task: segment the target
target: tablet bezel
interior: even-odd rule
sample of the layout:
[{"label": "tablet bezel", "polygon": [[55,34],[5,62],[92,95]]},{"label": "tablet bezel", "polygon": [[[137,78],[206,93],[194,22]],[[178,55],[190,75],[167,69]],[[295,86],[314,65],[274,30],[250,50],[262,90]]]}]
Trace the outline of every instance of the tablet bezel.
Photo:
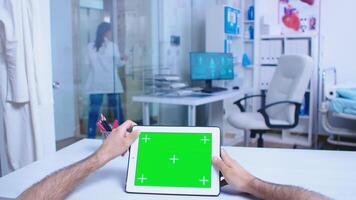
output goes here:
[{"label": "tablet bezel", "polygon": [[[162,194],[192,195],[211,196],[218,196],[220,192],[220,176],[218,171],[212,165],[211,172],[211,188],[195,188],[173,187],[139,186],[134,185],[138,148],[138,140],[136,140],[131,146],[129,154],[129,158],[127,175],[126,186],[126,192],[131,193],[139,193]],[[142,132],[163,132],[186,133],[201,133],[212,132],[212,156],[220,156],[220,129],[217,127],[183,127],[161,126],[135,126],[132,131],[139,130]]]}]

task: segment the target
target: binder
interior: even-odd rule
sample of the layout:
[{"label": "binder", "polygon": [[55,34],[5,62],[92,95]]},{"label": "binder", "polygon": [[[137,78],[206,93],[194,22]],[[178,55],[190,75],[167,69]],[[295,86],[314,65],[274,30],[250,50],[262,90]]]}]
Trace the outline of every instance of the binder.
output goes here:
[{"label": "binder", "polygon": [[302,39],[287,39],[286,42],[286,49],[285,47],[286,53],[284,53],[288,55],[292,54],[295,54],[310,55],[310,48],[311,50],[310,44],[310,40],[306,38],[304,40],[304,38]]},{"label": "binder", "polygon": [[279,57],[282,55],[283,49],[282,51],[283,45],[281,44],[283,44],[281,39],[275,39],[271,40],[262,40],[261,43],[261,58],[260,58],[262,66],[263,65],[277,65]]}]

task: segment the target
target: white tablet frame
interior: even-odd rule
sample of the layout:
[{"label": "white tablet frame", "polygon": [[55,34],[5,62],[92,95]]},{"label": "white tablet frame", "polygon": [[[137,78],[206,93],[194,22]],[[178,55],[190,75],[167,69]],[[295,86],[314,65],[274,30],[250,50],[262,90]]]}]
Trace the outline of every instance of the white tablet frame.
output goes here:
[{"label": "white tablet frame", "polygon": [[[211,188],[200,188],[166,187],[144,186],[135,186],[134,183],[135,178],[138,147],[138,139],[131,145],[129,157],[127,177],[126,184],[126,192],[131,193],[142,193],[165,194],[193,195],[215,196],[219,195],[220,191],[220,182],[219,171],[212,167],[211,170]],[[182,127],[160,126],[135,126],[132,131],[138,130],[144,132],[158,132],[191,133],[212,133],[212,156],[220,156],[220,129],[217,127]]]}]

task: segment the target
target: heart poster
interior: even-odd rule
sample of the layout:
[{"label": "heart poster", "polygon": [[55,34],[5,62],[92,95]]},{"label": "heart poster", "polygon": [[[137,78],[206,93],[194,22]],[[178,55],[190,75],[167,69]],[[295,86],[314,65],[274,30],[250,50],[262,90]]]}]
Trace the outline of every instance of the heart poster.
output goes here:
[{"label": "heart poster", "polygon": [[317,32],[319,26],[320,4],[320,0],[279,0],[279,22],[282,28],[282,33],[284,34],[313,33]]}]

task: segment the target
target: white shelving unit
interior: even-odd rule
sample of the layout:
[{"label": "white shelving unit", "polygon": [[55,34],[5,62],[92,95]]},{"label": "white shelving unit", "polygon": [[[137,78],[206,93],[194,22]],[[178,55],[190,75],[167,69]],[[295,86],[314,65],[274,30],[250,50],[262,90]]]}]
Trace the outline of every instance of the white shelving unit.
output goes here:
[{"label": "white shelving unit", "polygon": [[[242,0],[233,6],[239,10],[238,23],[240,30],[239,34],[235,35],[227,35],[224,31],[224,14],[222,5],[210,9],[207,14],[206,35],[206,51],[221,52],[225,52],[224,41],[230,37],[231,47],[230,51],[234,54],[235,60],[235,69],[237,76],[234,81],[225,81],[221,84],[226,87],[236,86],[236,79],[242,78],[242,87],[254,88],[255,91],[266,90],[272,77],[278,62],[277,58],[267,65],[260,60],[261,54],[262,42],[271,40],[281,42],[280,55],[284,54],[290,45],[290,41],[301,40],[305,40],[309,46],[306,54],[310,55],[314,58],[316,64],[318,41],[318,36],[309,34],[287,35],[265,35],[260,33],[261,9],[261,0]],[[284,132],[278,134],[274,133],[264,135],[266,141],[307,146],[311,146],[312,142],[312,121],[317,109],[314,106],[316,99],[316,94],[309,91],[317,91],[317,77],[315,72],[308,91],[309,99],[309,116],[300,116],[300,123],[296,128],[283,131]],[[225,118],[234,112],[239,112],[233,102],[238,99],[224,100]],[[224,132],[239,133],[239,130],[232,127],[225,120],[224,125]],[[247,67],[242,67],[242,58],[245,53],[252,64]],[[260,102],[254,100],[247,108],[249,110],[255,110],[259,108]],[[254,6],[254,20],[248,19],[248,11],[250,6]],[[254,30],[253,38],[250,37],[249,28]],[[315,66],[315,71],[318,69]]]},{"label": "white shelving unit", "polygon": [[[276,66],[277,64],[267,62],[263,63],[263,48],[267,48],[262,45],[265,42],[277,41],[281,43],[281,48],[276,47],[276,49],[280,50],[279,55],[299,53],[308,55],[315,59],[314,60],[316,64],[317,62],[317,58],[318,36],[316,35],[299,34],[301,35],[265,35],[257,36],[259,43],[259,56],[260,54],[258,69],[259,67],[259,83],[258,88],[265,91],[268,87]],[[313,137],[313,122],[317,107],[314,107],[317,97],[317,92],[313,92],[317,86],[317,65],[315,64],[314,74],[311,79],[309,86],[309,88],[306,93],[307,102],[305,102],[304,106],[307,104],[309,108],[305,110],[305,114],[299,116],[299,125],[292,129],[283,130],[281,134],[271,133],[264,134],[265,141],[295,145],[310,146],[312,145]],[[299,43],[302,47],[300,48],[293,46]],[[288,49],[293,49],[297,52],[288,52]],[[275,49],[269,49],[269,51],[275,51]],[[278,58],[273,61],[277,62]]]},{"label": "white shelving unit", "polygon": [[[265,41],[274,41],[281,44],[280,50],[277,48],[280,54],[281,55],[290,53],[293,48],[299,53],[309,55],[314,59],[314,63],[318,63],[318,34],[290,34],[284,35],[278,34],[268,35],[261,33],[261,28],[262,18],[265,17],[266,9],[262,8],[265,2],[261,0],[256,0],[255,9],[255,16],[257,20],[255,20],[255,38],[254,43],[255,51],[254,64],[255,62],[254,73],[254,86],[259,90],[266,90],[273,75],[278,62],[278,56],[274,55],[274,57],[262,59],[264,53],[276,50],[274,49],[265,49]],[[264,140],[273,142],[307,146],[311,146],[312,144],[313,121],[312,120],[317,111],[313,106],[317,96],[317,94],[312,91],[317,91],[318,78],[317,75],[317,64],[315,64],[315,69],[306,94],[309,98],[309,107],[307,115],[301,115],[299,118],[299,124],[296,128],[285,130],[281,134],[272,133],[264,134]],[[307,48],[296,48],[292,46],[299,42],[307,46]],[[260,105],[260,102],[254,102],[255,106]],[[274,20],[278,20],[276,17]]]}]

